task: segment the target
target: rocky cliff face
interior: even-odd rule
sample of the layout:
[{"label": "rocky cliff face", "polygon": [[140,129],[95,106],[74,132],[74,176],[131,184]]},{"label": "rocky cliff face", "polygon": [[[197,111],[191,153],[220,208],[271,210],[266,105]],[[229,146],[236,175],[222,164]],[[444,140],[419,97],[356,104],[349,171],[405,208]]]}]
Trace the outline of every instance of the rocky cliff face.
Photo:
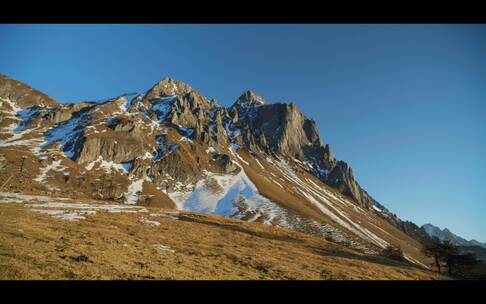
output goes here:
[{"label": "rocky cliff face", "polygon": [[244,92],[231,107],[223,107],[214,99],[208,99],[188,85],[166,77],[144,93],[125,94],[102,102],[84,102],[73,104],[61,104],[20,82],[6,77],[0,77],[0,155],[4,169],[0,174],[0,184],[5,184],[3,191],[22,192],[51,195],[59,194],[90,198],[114,200],[127,203],[193,210],[221,214],[246,220],[278,225],[342,242],[359,249],[374,252],[391,244],[399,245],[413,257],[419,244],[397,230],[407,231],[400,220],[366,193],[356,181],[352,170],[346,162],[336,159],[329,144],[320,137],[315,121],[306,117],[294,103],[270,103],[251,91]]},{"label": "rocky cliff face", "polygon": [[248,91],[241,95],[229,110],[233,114],[234,122],[247,125],[250,131],[245,142],[247,147],[253,150],[257,149],[292,158],[312,164],[314,174],[327,184],[337,189],[342,193],[351,197],[361,206],[370,209],[375,201],[363,190],[355,179],[352,170],[345,161],[336,161],[328,143],[323,147],[323,141],[320,136],[315,121],[306,117],[298,108],[294,102],[287,104],[278,103],[270,104],[261,97],[250,91]]}]

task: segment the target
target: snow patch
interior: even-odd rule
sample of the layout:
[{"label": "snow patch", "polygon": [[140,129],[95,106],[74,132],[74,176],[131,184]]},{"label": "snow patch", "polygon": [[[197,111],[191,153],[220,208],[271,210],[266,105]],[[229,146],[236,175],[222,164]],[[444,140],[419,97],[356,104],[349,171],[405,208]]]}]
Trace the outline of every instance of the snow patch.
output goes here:
[{"label": "snow patch", "polygon": [[154,247],[162,251],[166,251],[170,252],[175,253],[175,250],[172,249],[168,246],[160,244],[156,244],[158,245],[154,245]]},{"label": "snow patch", "polygon": [[413,258],[407,254],[404,253],[404,258],[413,263],[421,266],[427,269],[429,269],[431,268],[426,265]]},{"label": "snow patch", "polygon": [[153,100],[152,103],[151,110],[157,114],[157,117],[160,122],[164,122],[167,118],[168,114],[171,112],[172,106],[176,99],[176,96],[168,96],[170,97],[165,97]]},{"label": "snow patch", "polygon": [[383,212],[383,210],[382,210],[376,206],[374,205],[372,205],[373,209],[379,212]]},{"label": "snow patch", "polygon": [[47,177],[47,173],[52,170],[55,171],[61,172],[68,168],[62,165],[61,164],[61,160],[57,160],[55,161],[43,168],[41,168],[41,170],[40,174],[33,180],[39,183],[44,183],[45,178]]},{"label": "snow patch", "polygon": [[[131,169],[133,165],[133,161],[131,161],[127,162],[121,163],[121,167],[122,166],[124,171],[128,173]],[[151,154],[149,153],[148,153],[149,155]]]},{"label": "snow patch", "polygon": [[190,137],[191,137],[194,132],[194,129],[192,128],[187,128],[180,125],[177,125],[179,132],[184,136],[189,138]]},{"label": "snow patch", "polygon": [[141,192],[142,191],[143,183],[145,180],[145,178],[142,178],[134,181],[129,185],[127,193],[125,195],[126,203],[132,205],[137,203],[138,199],[139,192]]},{"label": "snow patch", "polygon": [[8,203],[13,202],[18,203],[22,203],[34,201],[47,201],[51,200],[64,201],[71,200],[67,198],[53,197],[41,196],[22,194],[7,192],[0,192],[0,202]]},{"label": "snow patch", "polygon": [[163,136],[158,136],[156,139],[157,144],[157,148],[152,157],[156,160],[159,160],[172,153],[181,145],[177,144],[171,144],[167,146],[165,144],[165,140]]},{"label": "snow patch", "polygon": [[41,146],[42,148],[55,142],[59,142],[62,149],[66,157],[72,159],[76,153],[75,149],[76,143],[83,132],[88,123],[88,116],[86,112],[74,116],[69,120],[57,124],[52,128],[46,131],[44,136],[46,143]]},{"label": "snow patch", "polygon": [[211,146],[209,147],[204,151],[208,154],[211,153],[216,153],[216,151],[214,147]]},{"label": "snow patch", "polygon": [[28,125],[31,119],[38,115],[40,107],[36,106],[32,106],[32,107],[16,111],[15,115],[21,119],[21,121],[13,131],[14,133],[18,133],[24,130]]},{"label": "snow patch", "polygon": [[[358,236],[371,242],[382,248],[386,248],[388,243],[374,234],[372,232],[351,220],[344,212],[331,203],[328,192],[313,188],[304,182],[298,177],[293,169],[289,166],[287,162],[282,160],[283,161],[278,162],[278,168],[286,179],[295,184],[299,187],[298,190],[310,203],[314,205],[324,214],[330,217],[336,223],[352,232]],[[337,199],[334,195],[333,197]]]},{"label": "snow patch", "polygon": [[160,224],[160,222],[156,221],[148,220],[142,217],[139,221],[140,223],[147,224],[153,226],[159,226]]},{"label": "snow patch", "polygon": [[251,165],[246,161],[237,153],[233,154],[242,162],[246,164],[247,166]]},{"label": "snow patch", "polygon": [[95,165],[99,163],[99,168],[103,169],[106,173],[110,174],[113,170],[120,171],[126,173],[128,173],[130,166],[130,163],[115,163],[112,161],[108,161],[104,160],[102,156],[99,156],[96,160],[89,163],[84,167],[89,171],[92,170]]},{"label": "snow patch", "polygon": [[3,103],[5,103],[9,105],[11,109],[10,113],[14,114],[15,116],[20,110],[21,112],[22,108],[17,107],[14,102],[13,102],[9,99],[0,97],[0,99],[2,102],[2,109],[3,107]]},{"label": "snow patch", "polygon": [[179,220],[179,218],[178,217],[173,215],[174,214],[178,214],[178,212],[168,212],[160,213],[162,212],[157,212],[155,213],[151,213],[150,216],[155,217],[159,217],[168,218],[174,220]]},{"label": "snow patch", "polygon": [[91,215],[96,213],[96,211],[87,210],[83,211],[73,212],[69,212],[61,210],[54,210],[34,209],[30,209],[30,211],[45,214],[47,214],[57,218],[60,218],[64,220],[74,221],[84,219],[86,218],[81,214]]},{"label": "snow patch", "polygon": [[280,183],[273,179],[270,180],[281,188],[283,189],[283,187]]},{"label": "snow patch", "polygon": [[231,143],[229,149],[232,153],[236,152],[240,147],[239,145],[235,143]]},{"label": "snow patch", "polygon": [[151,153],[147,152],[145,152],[145,153],[141,158],[142,160],[151,159],[153,158],[153,155]]},{"label": "snow patch", "polygon": [[[259,209],[266,209],[266,219],[264,223],[269,224],[281,213],[279,208],[272,202],[259,194],[255,186],[242,169],[237,175],[221,175],[208,172],[206,179],[202,180],[197,183],[193,192],[186,196],[178,203],[186,210],[202,212],[234,217],[239,218],[240,209],[244,206],[245,212],[255,212]],[[172,193],[168,195],[175,200]]]},{"label": "snow patch", "polygon": [[127,213],[148,212],[147,208],[136,206],[131,206],[116,204],[88,204],[84,203],[62,202],[48,202],[46,203],[28,204],[27,207],[40,208],[49,208],[70,209],[93,210],[101,210],[106,211],[110,213]]},{"label": "snow patch", "polygon": [[260,167],[264,170],[265,168],[259,161],[256,157],[255,160]]}]

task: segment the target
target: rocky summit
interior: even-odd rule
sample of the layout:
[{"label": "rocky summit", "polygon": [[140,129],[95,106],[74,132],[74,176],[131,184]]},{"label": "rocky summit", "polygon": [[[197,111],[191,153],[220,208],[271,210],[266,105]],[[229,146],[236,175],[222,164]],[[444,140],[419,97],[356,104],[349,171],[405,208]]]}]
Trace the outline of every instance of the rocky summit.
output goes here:
[{"label": "rocky summit", "polygon": [[[145,92],[125,94],[100,102],[59,103],[48,96],[16,80],[0,76],[0,201],[7,204],[27,198],[40,202],[46,197],[57,197],[66,200],[98,200],[126,206],[209,213],[288,229],[328,240],[367,254],[377,254],[389,245],[402,248],[406,260],[418,267],[427,268],[430,261],[421,252],[421,244],[412,225],[402,221],[377,202],[360,186],[348,164],[336,158],[330,146],[320,135],[315,121],[305,116],[295,102],[277,103],[267,101],[252,91],[246,91],[229,107],[221,106],[216,100],[207,98],[186,83],[166,77]],[[39,212],[61,215],[70,207],[60,199],[55,205],[36,206]],[[67,213],[76,219],[90,217],[89,208],[81,209]]]}]

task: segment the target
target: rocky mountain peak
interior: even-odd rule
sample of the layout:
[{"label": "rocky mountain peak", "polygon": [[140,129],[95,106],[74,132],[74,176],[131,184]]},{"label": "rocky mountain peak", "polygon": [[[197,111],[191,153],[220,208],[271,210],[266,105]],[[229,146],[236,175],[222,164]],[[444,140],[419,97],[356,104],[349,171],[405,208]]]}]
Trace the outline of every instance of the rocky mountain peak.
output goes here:
[{"label": "rocky mountain peak", "polygon": [[329,156],[328,157],[331,161],[331,159],[334,160],[334,156],[330,148],[329,144],[326,144],[325,147],[325,154]]},{"label": "rocky mountain peak", "polygon": [[213,97],[210,101],[210,107],[212,108],[216,108],[221,107],[221,106],[218,101],[214,98]]},{"label": "rocky mountain peak", "polygon": [[249,149],[256,145],[263,151],[269,151],[281,156],[294,158],[300,161],[307,161],[315,166],[314,173],[324,182],[336,188],[342,193],[350,196],[361,205],[370,208],[374,200],[362,189],[354,178],[353,172],[346,162],[336,160],[328,144],[324,147],[315,121],[306,117],[300,110],[295,102],[285,103],[276,103],[268,104],[262,98],[251,91],[247,91],[241,95],[229,110],[233,123],[238,121],[242,124],[248,124],[250,130],[244,133],[247,138],[244,142]]},{"label": "rocky mountain peak", "polygon": [[160,81],[153,86],[147,93],[145,98],[149,100],[154,98],[172,96],[176,96],[176,95],[180,96],[184,95],[193,91],[192,87],[187,84],[177,80],[175,80],[169,77],[165,77]]},{"label": "rocky mountain peak", "polygon": [[237,100],[234,104],[233,107],[237,106],[238,107],[259,106],[265,105],[267,103],[266,102],[263,98],[252,91],[248,90],[243,93]]}]

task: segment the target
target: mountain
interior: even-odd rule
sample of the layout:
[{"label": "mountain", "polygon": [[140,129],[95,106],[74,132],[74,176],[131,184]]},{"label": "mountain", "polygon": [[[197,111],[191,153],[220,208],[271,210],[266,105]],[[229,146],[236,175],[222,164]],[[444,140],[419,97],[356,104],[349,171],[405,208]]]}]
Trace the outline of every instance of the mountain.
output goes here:
[{"label": "mountain", "polygon": [[130,205],[208,213],[226,216],[241,220],[282,227],[324,238],[362,252],[375,255],[388,245],[399,246],[409,261],[426,268],[430,260],[421,253],[420,229],[414,224],[402,221],[370,196],[355,179],[352,168],[345,162],[336,158],[329,144],[321,138],[315,121],[306,117],[298,108],[296,103],[272,103],[251,91],[246,91],[229,107],[221,106],[216,100],[207,98],[187,84],[167,77],[158,82],[145,92],[125,94],[100,102],[86,101],[68,104],[61,104],[44,94],[16,80],[3,75],[0,79],[0,164],[4,169],[0,171],[0,188],[4,202],[11,202],[16,195],[56,196],[82,200],[101,200]]},{"label": "mountain", "polygon": [[426,224],[422,226],[425,231],[430,237],[436,237],[440,240],[450,240],[453,245],[460,246],[474,246],[474,247],[478,246],[486,249],[486,243],[482,243],[477,241],[473,239],[469,241],[451,232],[449,229],[445,228],[442,230],[438,227],[431,224]]}]

